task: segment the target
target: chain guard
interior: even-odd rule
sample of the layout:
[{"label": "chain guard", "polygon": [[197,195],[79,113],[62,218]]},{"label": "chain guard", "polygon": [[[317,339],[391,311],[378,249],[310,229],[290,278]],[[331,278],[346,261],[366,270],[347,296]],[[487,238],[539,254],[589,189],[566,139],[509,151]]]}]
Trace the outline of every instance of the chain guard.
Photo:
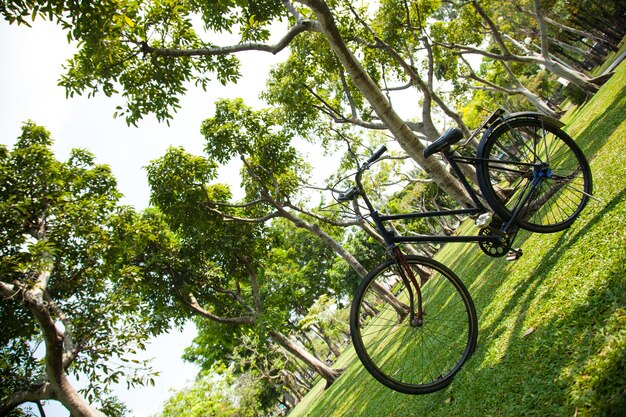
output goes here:
[{"label": "chain guard", "polygon": [[[514,236],[509,235],[505,238],[500,239],[496,241],[482,241],[478,242],[480,247],[483,252],[489,256],[494,257],[499,257],[506,256],[510,250]],[[479,236],[497,236],[488,228],[484,228],[479,230]]]}]

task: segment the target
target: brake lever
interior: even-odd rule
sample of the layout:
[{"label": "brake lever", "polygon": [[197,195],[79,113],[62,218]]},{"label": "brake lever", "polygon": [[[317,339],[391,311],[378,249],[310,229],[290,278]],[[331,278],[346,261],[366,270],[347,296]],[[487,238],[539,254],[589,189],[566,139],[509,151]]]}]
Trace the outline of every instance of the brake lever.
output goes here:
[{"label": "brake lever", "polygon": [[338,203],[339,202],[343,202],[352,201],[358,194],[359,190],[355,187],[351,187],[349,190],[344,193],[340,193],[337,198]]}]

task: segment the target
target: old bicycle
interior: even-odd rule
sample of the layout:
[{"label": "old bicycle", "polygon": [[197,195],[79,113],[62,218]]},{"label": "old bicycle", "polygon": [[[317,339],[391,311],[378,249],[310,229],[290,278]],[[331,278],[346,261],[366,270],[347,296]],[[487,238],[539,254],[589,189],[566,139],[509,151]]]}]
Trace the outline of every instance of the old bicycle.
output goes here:
[{"label": "old bicycle", "polygon": [[[562,129],[559,121],[537,113],[527,112],[508,114],[499,109],[490,115],[474,134],[483,132],[475,157],[462,156],[452,148],[464,138],[462,132],[455,128],[450,129],[423,151],[427,158],[439,152],[447,160],[473,201],[474,207],[452,210],[387,215],[381,214],[374,208],[363,187],[361,179],[363,173],[382,156],[387,149],[383,146],[356,170],[354,186],[337,197],[338,202],[362,201],[371,221],[384,241],[390,258],[372,269],[358,286],[352,304],[350,316],[351,335],[357,355],[370,374],[389,388],[408,394],[426,394],[446,387],[475,350],[478,330],[477,315],[471,296],[462,281],[446,266],[431,258],[404,254],[399,245],[405,243],[440,242],[477,242],[485,253],[491,256],[503,256],[509,252],[518,228],[541,233],[557,232],[570,226],[583,210],[592,193],[592,177],[588,162],[576,143]],[[476,215],[480,232],[474,236],[398,236],[387,224],[395,220],[441,216],[446,215]],[[481,199],[460,169],[459,163],[472,164],[476,170]],[[470,137],[461,146],[468,144]]]}]

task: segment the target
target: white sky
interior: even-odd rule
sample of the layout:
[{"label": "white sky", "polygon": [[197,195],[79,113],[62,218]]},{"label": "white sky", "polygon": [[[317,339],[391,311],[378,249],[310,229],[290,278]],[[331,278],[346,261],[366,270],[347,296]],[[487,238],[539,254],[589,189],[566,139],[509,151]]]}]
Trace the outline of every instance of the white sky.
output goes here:
[{"label": "white sky", "polygon": [[[119,96],[109,99],[102,95],[89,99],[85,97],[66,99],[64,90],[57,85],[64,61],[71,57],[73,49],[68,44],[65,34],[56,26],[42,21],[35,22],[32,29],[22,26],[12,26],[0,19],[0,55],[2,59],[0,66],[0,143],[12,146],[20,133],[23,122],[30,120],[47,128],[55,142],[54,150],[58,159],[66,160],[70,149],[78,147],[86,148],[96,156],[97,162],[110,165],[118,183],[118,188],[124,195],[123,203],[142,209],[148,206],[149,190],[144,167],[152,160],[162,156],[170,145],[183,146],[189,153],[202,154],[204,140],[199,131],[201,122],[214,113],[213,101],[217,98],[243,97],[247,104],[259,108],[263,106],[257,97],[265,83],[265,78],[270,64],[286,57],[286,51],[277,57],[264,53],[248,53],[241,56],[244,76],[236,86],[223,87],[219,83],[206,94],[200,89],[192,89],[181,101],[182,108],[168,126],[157,123],[155,118],[149,116],[137,127],[128,127],[123,119],[113,119],[115,106],[121,104]],[[195,334],[194,325],[188,325],[181,334],[176,331],[159,337],[149,345],[146,357],[154,358],[153,367],[162,374],[156,380],[156,387],[145,387],[127,392],[124,383],[117,392],[137,417],[147,416],[161,411],[163,402],[168,398],[170,388],[180,389],[193,380],[197,371],[195,366],[182,362],[180,356]],[[44,408],[48,417],[66,416],[70,414],[62,407],[51,403]],[[235,178],[232,172],[223,174],[223,181]]]}]

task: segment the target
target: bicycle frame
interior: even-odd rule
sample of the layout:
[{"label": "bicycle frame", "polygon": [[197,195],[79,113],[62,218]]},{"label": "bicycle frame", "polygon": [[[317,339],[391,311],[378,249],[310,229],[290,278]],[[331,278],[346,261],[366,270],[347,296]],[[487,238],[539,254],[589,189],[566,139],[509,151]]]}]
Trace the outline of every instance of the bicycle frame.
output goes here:
[{"label": "bicycle frame", "polygon": [[[489,227],[493,235],[459,236],[433,235],[397,236],[392,231],[385,228],[384,223],[389,221],[422,218],[441,217],[451,215],[478,215],[489,212],[476,193],[459,167],[459,163],[476,166],[480,163],[491,162],[498,164],[503,161],[456,155],[449,147],[439,151],[447,161],[471,199],[474,206],[464,209],[424,212],[417,212],[393,215],[381,215],[373,206],[364,192],[361,182],[361,175],[367,168],[381,156],[384,151],[382,148],[365,163],[358,171],[355,178],[357,183],[358,195],[362,197],[379,232],[383,238],[388,248],[400,243],[453,242],[465,243],[470,242],[488,242],[497,243],[515,234],[517,230],[516,221],[527,201],[541,183],[544,174],[540,167],[530,163],[517,163],[516,166],[527,166],[533,169],[533,177],[528,189],[524,191],[522,200],[517,202],[509,219],[503,222],[499,229]],[[479,132],[483,132],[483,138],[488,137],[500,124],[519,119],[537,119],[549,121],[553,125],[559,127],[564,125],[560,121],[532,112],[523,112],[515,113],[505,116],[504,109],[497,109],[459,146],[461,147],[470,142]]]},{"label": "bicycle frame", "polygon": [[464,235],[460,236],[432,235],[397,236],[393,231],[386,228],[384,223],[395,220],[404,220],[422,218],[440,217],[452,215],[479,215],[488,211],[479,199],[477,194],[471,186],[459,167],[458,163],[475,164],[479,159],[470,157],[456,156],[451,152],[443,152],[444,156],[456,174],[476,207],[427,212],[418,212],[389,215],[381,215],[373,206],[363,189],[361,177],[365,169],[359,170],[355,178],[359,193],[370,213],[372,219],[388,248],[392,248],[401,243],[451,242],[465,243],[470,242],[496,242],[506,235],[508,229],[512,223],[512,220],[504,224],[500,231],[495,231],[493,236],[477,236]]}]

